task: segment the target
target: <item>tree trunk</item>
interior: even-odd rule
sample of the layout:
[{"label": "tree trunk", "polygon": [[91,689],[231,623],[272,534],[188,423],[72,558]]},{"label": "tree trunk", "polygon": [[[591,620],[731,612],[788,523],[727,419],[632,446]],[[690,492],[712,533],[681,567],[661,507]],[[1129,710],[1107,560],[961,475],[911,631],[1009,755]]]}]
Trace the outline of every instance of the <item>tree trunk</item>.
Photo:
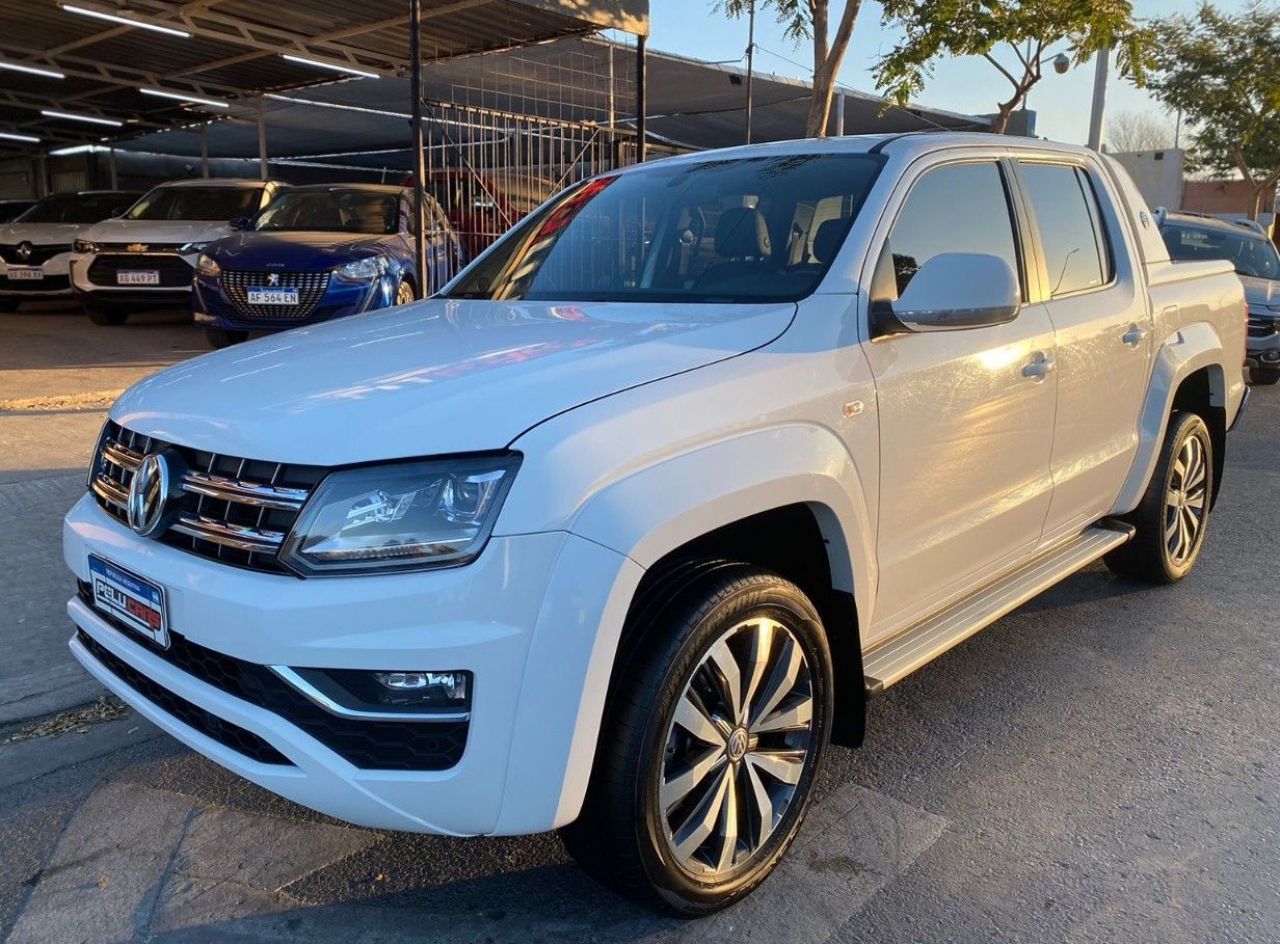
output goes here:
[{"label": "tree trunk", "polygon": [[812,5],[814,53],[814,73],[813,90],[807,117],[805,133],[807,137],[826,137],[836,78],[850,41],[852,32],[862,0],[845,0],[845,5],[834,37],[828,48],[828,24],[827,17],[829,0],[810,0]]}]

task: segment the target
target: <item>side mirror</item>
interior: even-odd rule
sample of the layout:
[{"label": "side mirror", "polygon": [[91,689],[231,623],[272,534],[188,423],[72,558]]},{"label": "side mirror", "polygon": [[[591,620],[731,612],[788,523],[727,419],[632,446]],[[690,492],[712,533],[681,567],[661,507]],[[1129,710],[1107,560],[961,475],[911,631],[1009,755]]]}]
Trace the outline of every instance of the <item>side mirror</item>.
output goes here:
[{"label": "side mirror", "polygon": [[907,330],[917,332],[940,331],[992,326],[1011,322],[1021,307],[1021,294],[1016,274],[1007,261],[997,256],[977,253],[942,253],[930,259],[915,272],[899,298],[890,305],[893,317]]},{"label": "side mirror", "polygon": [[239,216],[229,221],[229,227],[234,231],[241,231],[249,229],[252,221],[249,217],[243,216]]}]

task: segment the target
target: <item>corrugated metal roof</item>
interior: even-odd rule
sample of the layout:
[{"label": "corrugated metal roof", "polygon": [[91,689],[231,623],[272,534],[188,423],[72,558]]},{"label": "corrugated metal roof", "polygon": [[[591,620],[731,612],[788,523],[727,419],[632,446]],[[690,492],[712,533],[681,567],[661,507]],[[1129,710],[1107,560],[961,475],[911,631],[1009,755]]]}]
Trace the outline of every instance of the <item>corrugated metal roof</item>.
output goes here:
[{"label": "corrugated metal roof", "polygon": [[[124,0],[76,0],[76,5],[190,33],[187,39],[60,10],[57,0],[3,0],[0,4],[0,59],[65,72],[63,81],[0,70],[0,130],[41,136],[45,145],[98,139],[205,120],[220,111],[138,94],[138,85],[149,85],[235,102],[269,91],[298,88],[331,81],[335,73],[283,60],[285,52],[394,77],[405,74],[409,58],[408,12],[405,0],[288,0],[268,4],[258,0]],[[424,56],[436,59],[511,48],[605,28],[647,33],[649,0],[423,0]],[[42,107],[124,121],[124,131],[41,116]],[[0,149],[22,149],[22,145],[0,139]]]}]

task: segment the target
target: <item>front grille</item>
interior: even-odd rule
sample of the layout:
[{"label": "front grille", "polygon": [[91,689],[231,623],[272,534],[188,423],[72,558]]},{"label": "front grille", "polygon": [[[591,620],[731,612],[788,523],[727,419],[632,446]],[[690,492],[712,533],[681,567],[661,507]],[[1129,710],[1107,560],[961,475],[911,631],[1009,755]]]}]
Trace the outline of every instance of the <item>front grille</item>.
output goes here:
[{"label": "front grille", "polygon": [[[108,253],[142,254],[147,253],[178,253],[184,244],[125,242],[98,242],[97,247],[99,252]],[[130,247],[142,247],[135,250]]]},{"label": "front grille", "polygon": [[[95,609],[98,615],[134,641],[182,671],[237,698],[279,715],[359,768],[390,770],[446,770],[457,764],[464,752],[470,723],[456,720],[375,721],[343,718],[325,711],[295,690],[265,666],[232,657],[196,644],[170,629],[170,645],[166,650],[124,626],[121,622]],[[79,582],[79,597],[93,608],[92,591],[87,583]]]},{"label": "front grille", "polygon": [[66,291],[70,286],[69,277],[64,275],[51,276],[46,274],[41,280],[32,280],[12,279],[7,276],[0,276],[0,291],[8,291],[26,293],[51,292]]},{"label": "front grille", "polygon": [[182,490],[172,523],[160,538],[165,544],[242,568],[275,573],[288,573],[277,557],[281,545],[311,491],[325,474],[324,468],[244,459],[187,448],[138,434],[108,421],[90,475],[90,488],[101,507],[122,521],[127,521],[127,493],[135,470],[146,453],[169,451],[186,467],[181,476]]},{"label": "front grille", "polygon": [[82,630],[77,630],[76,639],[105,668],[138,694],[172,717],[242,755],[264,764],[293,766],[290,761],[260,736],[228,722],[184,699],[152,680],[117,657]]},{"label": "front grille", "polygon": [[10,265],[31,266],[40,265],[60,254],[72,251],[72,245],[31,245],[30,255],[24,258],[18,253],[19,244],[0,245],[0,258]]},{"label": "front grille", "polygon": [[94,285],[109,286],[118,286],[117,274],[122,271],[150,270],[158,272],[159,286],[128,286],[142,289],[159,287],[164,288],[189,287],[193,277],[193,269],[183,258],[175,254],[143,253],[97,254],[88,270],[88,278]]},{"label": "front grille", "polygon": [[[302,272],[234,270],[224,270],[221,275],[221,286],[238,311],[247,317],[272,321],[299,319],[309,316],[327,290],[330,272]],[[249,304],[247,291],[251,288],[298,288],[299,303],[295,305],[273,305]],[[275,285],[269,282],[270,277],[277,277],[279,281]]]}]

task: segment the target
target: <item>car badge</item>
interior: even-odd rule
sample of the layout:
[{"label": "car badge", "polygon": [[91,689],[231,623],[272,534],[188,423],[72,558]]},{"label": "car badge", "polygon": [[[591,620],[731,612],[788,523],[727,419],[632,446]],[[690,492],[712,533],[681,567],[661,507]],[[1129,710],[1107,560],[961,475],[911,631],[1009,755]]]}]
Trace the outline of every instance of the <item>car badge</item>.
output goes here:
[{"label": "car badge", "polygon": [[168,458],[162,453],[149,453],[142,458],[130,482],[126,506],[127,522],[132,529],[141,536],[151,536],[160,530],[165,519],[172,481],[172,472]]},{"label": "car badge", "polygon": [[267,280],[269,286],[278,286],[280,283],[280,277],[279,273],[272,272],[268,273]]},{"label": "car badge", "polygon": [[143,253],[147,251],[149,245],[140,243],[134,243],[127,245],[126,250],[132,253]]},{"label": "car badge", "polygon": [[17,256],[24,262],[29,261],[33,253],[33,247],[30,242],[24,241],[16,248]]}]

